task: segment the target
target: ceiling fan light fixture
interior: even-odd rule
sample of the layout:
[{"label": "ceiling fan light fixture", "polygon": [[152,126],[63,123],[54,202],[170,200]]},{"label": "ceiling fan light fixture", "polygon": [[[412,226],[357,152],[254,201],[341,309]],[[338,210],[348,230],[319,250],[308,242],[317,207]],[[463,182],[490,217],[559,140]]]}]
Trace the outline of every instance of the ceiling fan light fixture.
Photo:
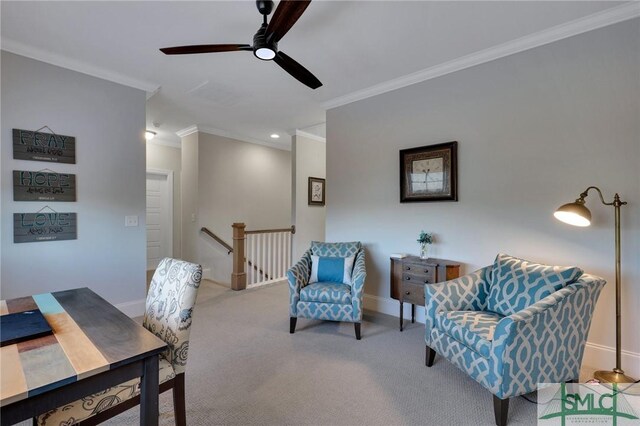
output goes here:
[{"label": "ceiling fan light fixture", "polygon": [[258,58],[262,60],[273,60],[276,55],[275,51],[268,47],[261,47],[254,50],[254,55]]}]

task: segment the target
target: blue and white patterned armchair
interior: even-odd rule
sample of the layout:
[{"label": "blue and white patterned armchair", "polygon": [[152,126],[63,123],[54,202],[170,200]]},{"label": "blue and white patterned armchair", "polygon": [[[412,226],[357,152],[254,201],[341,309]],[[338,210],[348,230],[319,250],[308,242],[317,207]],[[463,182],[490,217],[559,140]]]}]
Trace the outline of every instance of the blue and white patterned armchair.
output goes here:
[{"label": "blue and white patterned armchair", "polygon": [[552,267],[534,264],[504,255],[498,255],[494,264],[457,279],[425,286],[426,366],[432,367],[436,352],[447,359],[490,391],[493,395],[495,421],[498,426],[506,425],[509,398],[535,391],[538,383],[557,383],[577,380],[595,304],[605,283],[603,279],[586,274],[577,268]]},{"label": "blue and white patterned armchair", "polygon": [[[365,263],[365,251],[360,242],[326,243],[314,241],[298,262],[287,271],[290,294],[290,333],[294,333],[298,317],[313,319],[347,322],[354,322],[356,338],[360,341],[361,335],[362,307],[363,289],[366,276]],[[355,256],[350,285],[332,282],[318,282],[309,284],[312,266],[311,255],[327,257],[345,257]]]}]

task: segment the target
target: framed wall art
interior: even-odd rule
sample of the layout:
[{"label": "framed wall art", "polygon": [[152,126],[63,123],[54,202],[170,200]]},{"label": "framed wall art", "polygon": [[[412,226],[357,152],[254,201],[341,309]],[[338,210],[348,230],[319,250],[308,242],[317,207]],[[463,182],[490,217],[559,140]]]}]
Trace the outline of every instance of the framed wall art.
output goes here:
[{"label": "framed wall art", "polygon": [[308,205],[325,206],[325,179],[313,177],[308,177]]},{"label": "framed wall art", "polygon": [[400,202],[457,201],[457,141],[433,145],[400,150]]}]

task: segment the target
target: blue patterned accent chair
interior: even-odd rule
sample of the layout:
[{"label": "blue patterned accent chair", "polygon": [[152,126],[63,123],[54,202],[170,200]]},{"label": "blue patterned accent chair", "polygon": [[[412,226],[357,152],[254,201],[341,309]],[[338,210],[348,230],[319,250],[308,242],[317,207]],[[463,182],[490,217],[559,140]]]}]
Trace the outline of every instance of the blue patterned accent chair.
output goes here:
[{"label": "blue patterned accent chair", "polygon": [[[171,389],[173,393],[175,424],[179,426],[186,426],[185,395],[185,371],[189,346],[190,329],[192,322],[192,316],[202,275],[202,269],[200,265],[166,257],[160,262],[152,278],[146,300],[143,326],[168,344],[168,349],[159,357],[159,384],[161,393]],[[140,400],[140,379],[137,378],[80,399],[39,416],[33,420],[39,426],[97,425],[139,404]]]},{"label": "blue patterned accent chair", "polygon": [[605,283],[601,278],[583,273],[579,268],[560,267],[535,264],[500,253],[493,264],[458,279],[425,286],[426,366],[432,367],[436,352],[447,359],[478,382],[493,394],[495,422],[499,426],[506,425],[509,398],[535,391],[538,383],[558,383],[578,380],[585,345],[595,304]]},{"label": "blue patterned accent chair", "polygon": [[[360,341],[361,335],[362,307],[363,289],[366,276],[365,263],[365,251],[360,242],[327,243],[314,241],[298,262],[287,271],[290,294],[290,333],[294,333],[298,317],[323,320],[350,322],[354,323],[356,338]],[[312,255],[326,257],[339,257],[343,258],[355,256],[350,285],[333,282],[321,282],[309,283],[312,269]]]}]

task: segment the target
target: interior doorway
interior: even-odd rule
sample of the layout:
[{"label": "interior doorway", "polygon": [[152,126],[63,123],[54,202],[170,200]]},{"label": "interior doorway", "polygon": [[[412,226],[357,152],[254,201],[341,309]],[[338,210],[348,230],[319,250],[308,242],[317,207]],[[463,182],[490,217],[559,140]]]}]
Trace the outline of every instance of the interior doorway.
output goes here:
[{"label": "interior doorway", "polygon": [[167,170],[151,169],[147,169],[146,184],[146,222],[147,244],[147,271],[154,271],[163,258],[173,256],[173,171]]}]

